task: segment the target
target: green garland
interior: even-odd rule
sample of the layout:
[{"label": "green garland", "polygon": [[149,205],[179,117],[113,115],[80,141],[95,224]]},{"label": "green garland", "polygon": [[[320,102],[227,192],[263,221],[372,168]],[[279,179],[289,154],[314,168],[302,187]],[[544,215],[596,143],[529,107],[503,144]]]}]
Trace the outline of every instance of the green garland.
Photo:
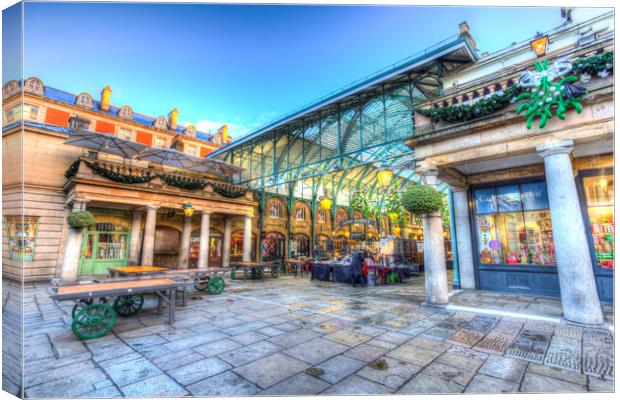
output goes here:
[{"label": "green garland", "polygon": [[65,172],[64,175],[67,179],[72,179],[77,174],[81,160],[79,158],[74,161],[71,164]]},{"label": "green garland", "polygon": [[494,94],[487,98],[479,101],[472,105],[464,104],[446,107],[434,107],[426,109],[415,109],[415,112],[430,118],[432,122],[446,122],[450,123],[465,122],[481,117],[489,115],[507,106],[511,103],[515,96],[521,93],[523,88],[516,84],[504,90],[501,94]]},{"label": "green garland", "polygon": [[172,186],[187,190],[200,190],[204,188],[206,184],[199,181],[195,181],[185,180],[174,176],[160,174],[156,175],[165,183]]},{"label": "green garland", "polygon": [[589,75],[600,73],[607,70],[613,70],[614,53],[609,51],[589,57],[581,58],[573,61],[572,66],[572,72],[579,74],[591,74]]},{"label": "green garland", "polygon": [[154,179],[157,175],[144,176],[140,176],[128,175],[115,172],[91,162],[83,160],[87,166],[93,170],[97,174],[103,177],[111,180],[116,182],[128,184],[139,184],[148,182]]},{"label": "green garland", "polygon": [[230,198],[237,198],[242,196],[246,194],[249,189],[245,189],[231,190],[227,189],[217,186],[213,186],[213,191],[225,197]]}]

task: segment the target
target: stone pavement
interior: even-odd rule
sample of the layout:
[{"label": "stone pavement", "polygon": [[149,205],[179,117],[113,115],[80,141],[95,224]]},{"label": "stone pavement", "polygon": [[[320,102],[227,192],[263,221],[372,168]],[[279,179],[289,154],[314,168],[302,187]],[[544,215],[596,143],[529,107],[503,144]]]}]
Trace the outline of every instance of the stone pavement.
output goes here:
[{"label": "stone pavement", "polygon": [[[239,396],[256,395],[469,393],[613,391],[613,335],[607,330],[423,306],[423,277],[413,278],[404,284],[362,288],[286,276],[261,282],[233,282],[219,297],[191,291],[186,307],[179,307],[174,328],[167,325],[165,316],[156,315],[156,299],[148,298],[138,316],[118,319],[115,328],[103,338],[82,342],[73,336],[70,329],[71,302],[63,302],[60,306],[49,298],[44,284],[31,284],[24,291],[24,319],[25,393],[27,397],[76,397]],[[20,295],[4,281],[4,310]],[[502,303],[504,296],[497,295],[495,301]]]}]

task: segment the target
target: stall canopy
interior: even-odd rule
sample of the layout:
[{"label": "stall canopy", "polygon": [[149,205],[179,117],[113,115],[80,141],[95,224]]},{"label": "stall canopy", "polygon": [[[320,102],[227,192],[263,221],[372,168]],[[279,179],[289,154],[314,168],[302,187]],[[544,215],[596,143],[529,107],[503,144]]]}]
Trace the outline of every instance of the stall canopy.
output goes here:
[{"label": "stall canopy", "polygon": [[114,135],[83,130],[77,130],[66,139],[64,143],[73,146],[84,148],[98,152],[102,152],[119,156],[125,158],[132,158],[137,154],[145,150],[148,147],[142,144],[120,138]]},{"label": "stall canopy", "polygon": [[419,53],[288,114],[254,131],[211,153],[208,158],[221,159],[246,169],[236,178],[236,183],[243,183],[262,191],[305,197],[320,195],[327,190],[336,196],[362,189],[371,192],[382,189],[375,178],[378,167],[391,166],[394,172],[391,187],[402,187],[418,181],[411,162],[413,151],[404,144],[404,139],[413,135],[415,131],[412,111],[416,105],[437,96],[442,90],[440,77],[477,59],[474,47],[467,36],[456,36],[445,40]]}]

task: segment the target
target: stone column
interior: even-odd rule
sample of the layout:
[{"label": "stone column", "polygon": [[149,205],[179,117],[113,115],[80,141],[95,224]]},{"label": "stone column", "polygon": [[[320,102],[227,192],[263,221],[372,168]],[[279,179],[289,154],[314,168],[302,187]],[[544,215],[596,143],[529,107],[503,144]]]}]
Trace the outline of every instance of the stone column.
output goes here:
[{"label": "stone column", "polygon": [[132,216],[131,238],[130,239],[128,265],[138,265],[139,263],[140,252],[141,236],[141,226],[143,214],[142,212],[134,212]]},{"label": "stone column", "polygon": [[210,221],[210,213],[203,212],[201,216],[200,240],[199,245],[199,249],[198,268],[208,268],[209,249]]},{"label": "stone column", "polygon": [[467,192],[468,187],[451,187],[452,192],[455,229],[456,237],[452,239],[456,241],[461,289],[476,289],[474,266],[474,260],[470,222],[469,205]]},{"label": "stone column", "polygon": [[181,239],[178,267],[180,269],[189,269],[189,260],[190,244],[192,225],[192,217],[185,216],[184,219],[183,229]]},{"label": "stone column", "polygon": [[[64,254],[61,269],[61,283],[64,284],[76,283],[78,281],[80,257],[82,248],[83,236],[83,229],[77,229],[68,227],[68,232],[66,237]],[[72,211],[82,211],[86,210],[86,202],[80,201],[74,201],[72,208]]]},{"label": "stone column", "polygon": [[159,206],[150,205],[146,207],[146,220],[144,232],[142,251],[141,264],[149,266],[153,264],[154,258],[155,231],[156,229],[156,220],[157,210]]},{"label": "stone column", "polygon": [[228,216],[225,220],[225,226],[223,243],[222,266],[226,268],[230,267],[230,260],[231,244],[232,222],[232,218]]},{"label": "stone column", "polygon": [[[441,213],[438,211],[423,216],[424,244],[424,263],[426,304],[444,305],[449,303],[447,273],[445,255],[445,247],[442,224]],[[435,168],[421,171],[426,184],[437,188],[438,176],[439,171]]]},{"label": "stone column", "polygon": [[538,146],[537,150],[544,160],[548,195],[561,296],[564,318],[570,321],[585,324],[600,324],[604,322],[601,306],[598,297],[586,232],[580,210],[580,204],[575,183],[570,155],[574,147],[573,140],[565,140]]},{"label": "stone column", "polygon": [[252,237],[252,216],[245,216],[244,225],[243,242],[243,246],[242,261],[251,261]]}]

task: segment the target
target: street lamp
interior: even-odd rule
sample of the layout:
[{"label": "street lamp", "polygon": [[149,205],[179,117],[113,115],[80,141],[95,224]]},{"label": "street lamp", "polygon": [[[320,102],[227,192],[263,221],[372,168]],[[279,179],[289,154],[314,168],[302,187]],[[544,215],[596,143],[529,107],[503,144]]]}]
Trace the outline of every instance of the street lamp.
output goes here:
[{"label": "street lamp", "polygon": [[545,35],[536,38],[530,42],[531,48],[539,58],[545,55],[547,51],[547,47],[549,42],[549,36]]},{"label": "street lamp", "polygon": [[391,182],[393,175],[393,170],[387,166],[386,167],[385,165],[380,167],[376,174],[377,178],[383,189],[388,189],[389,186]]},{"label": "street lamp", "polygon": [[186,217],[190,217],[193,215],[194,209],[191,202],[186,202],[188,203],[183,203],[183,210],[184,214]]}]

